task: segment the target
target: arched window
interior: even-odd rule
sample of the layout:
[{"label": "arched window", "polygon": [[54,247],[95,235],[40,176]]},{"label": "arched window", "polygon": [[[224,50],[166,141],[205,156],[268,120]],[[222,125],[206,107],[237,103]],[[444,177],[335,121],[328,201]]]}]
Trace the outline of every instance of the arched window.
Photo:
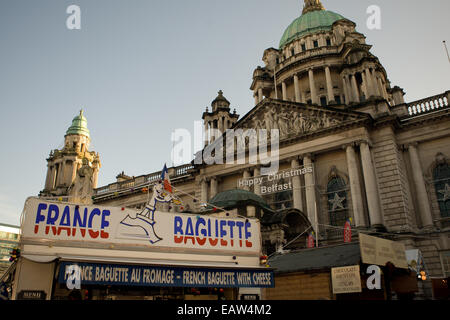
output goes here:
[{"label": "arched window", "polygon": [[445,218],[450,216],[450,168],[449,164],[445,160],[442,154],[442,159],[437,164],[433,171],[433,180],[440,211],[441,217]]},{"label": "arched window", "polygon": [[347,187],[344,180],[338,176],[334,176],[329,182],[327,186],[328,208],[329,215],[330,219],[330,224],[334,226],[343,226],[349,217],[347,207]]}]

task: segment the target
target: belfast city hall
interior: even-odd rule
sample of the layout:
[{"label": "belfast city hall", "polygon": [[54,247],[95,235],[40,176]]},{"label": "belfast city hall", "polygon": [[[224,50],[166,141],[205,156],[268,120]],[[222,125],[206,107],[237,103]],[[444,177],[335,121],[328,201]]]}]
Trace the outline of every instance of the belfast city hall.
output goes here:
[{"label": "belfast city hall", "polygon": [[[356,24],[339,14],[326,10],[320,0],[305,0],[302,14],[287,27],[277,47],[266,49],[262,54],[263,66],[256,67],[249,82],[255,105],[246,115],[238,115],[223,92],[219,91],[210,108],[197,110],[204,124],[204,152],[214,148],[214,158],[225,158],[223,145],[227,146],[227,135],[240,129],[269,132],[277,132],[278,166],[277,171],[267,174],[268,163],[251,161],[250,147],[246,144],[245,161],[207,163],[202,160],[168,168],[173,191],[182,204],[161,204],[160,211],[202,214],[236,215],[260,219],[264,253],[270,258],[307,248],[309,235],[314,234],[315,247],[329,247],[343,243],[345,226],[349,220],[353,235],[352,242],[357,242],[360,232],[400,242],[408,249],[420,252],[428,277],[450,277],[450,91],[414,102],[404,101],[404,89],[389,81],[389,72],[371,51],[372,45],[366,43],[364,34],[358,32]],[[161,179],[161,172],[145,173],[137,177],[131,177],[122,172],[109,185],[97,186],[97,177],[101,165],[99,154],[89,149],[90,137],[86,119],[82,112],[73,121],[65,136],[66,142],[62,150],[53,150],[48,159],[48,171],[44,189],[40,195],[44,197],[78,197],[85,203],[143,209],[153,185]],[[431,282],[423,281],[424,296],[431,296]],[[90,183],[79,183],[87,176],[92,176]],[[268,149],[273,153],[275,148],[269,144]]]}]

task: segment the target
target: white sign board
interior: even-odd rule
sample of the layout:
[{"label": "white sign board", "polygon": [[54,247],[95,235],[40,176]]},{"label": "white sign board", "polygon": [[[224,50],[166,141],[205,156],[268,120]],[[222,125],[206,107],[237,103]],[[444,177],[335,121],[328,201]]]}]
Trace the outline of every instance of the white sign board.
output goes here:
[{"label": "white sign board", "polygon": [[260,224],[258,219],[226,218],[221,218],[202,215],[181,214],[153,211],[146,208],[142,210],[113,207],[90,206],[44,201],[37,198],[29,198],[25,204],[22,234],[23,238],[42,239],[49,240],[95,242],[109,244],[126,244],[170,248],[196,249],[253,253],[259,255],[261,248]]},{"label": "white sign board", "polygon": [[383,266],[388,262],[393,263],[397,268],[401,268],[408,269],[408,263],[407,263],[405,246],[402,243],[380,238],[371,236],[364,234],[360,233],[359,238],[362,262],[366,264],[371,264]]},{"label": "white sign board", "polygon": [[332,276],[332,280],[333,294],[356,293],[362,292],[361,284],[360,271],[359,265],[354,265],[356,266],[351,266],[335,268],[331,269]]}]

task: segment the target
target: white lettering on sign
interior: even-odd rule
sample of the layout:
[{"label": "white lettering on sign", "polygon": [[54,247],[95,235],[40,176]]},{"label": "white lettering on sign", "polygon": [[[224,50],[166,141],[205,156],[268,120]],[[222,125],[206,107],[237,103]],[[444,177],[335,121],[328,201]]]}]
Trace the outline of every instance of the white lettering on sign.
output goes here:
[{"label": "white lettering on sign", "polygon": [[313,172],[313,167],[305,167],[303,168],[291,169],[274,173],[264,176],[257,177],[253,177],[248,179],[239,179],[237,185],[238,188],[247,187],[258,185],[261,187],[261,194],[269,194],[293,189],[291,178],[293,177],[300,176]]}]

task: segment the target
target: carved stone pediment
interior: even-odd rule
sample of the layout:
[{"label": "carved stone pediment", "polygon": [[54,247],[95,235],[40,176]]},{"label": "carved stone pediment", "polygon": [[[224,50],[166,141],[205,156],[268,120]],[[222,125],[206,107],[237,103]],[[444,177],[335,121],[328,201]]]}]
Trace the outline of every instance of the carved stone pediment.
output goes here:
[{"label": "carved stone pediment", "polygon": [[312,106],[290,102],[281,102],[277,100],[266,99],[263,103],[259,105],[237,124],[235,128],[248,129],[265,129],[269,132],[273,129],[279,129],[280,141],[288,138],[312,134],[318,132],[330,130],[363,120],[367,120],[369,116],[364,114],[333,109],[328,107]]}]

